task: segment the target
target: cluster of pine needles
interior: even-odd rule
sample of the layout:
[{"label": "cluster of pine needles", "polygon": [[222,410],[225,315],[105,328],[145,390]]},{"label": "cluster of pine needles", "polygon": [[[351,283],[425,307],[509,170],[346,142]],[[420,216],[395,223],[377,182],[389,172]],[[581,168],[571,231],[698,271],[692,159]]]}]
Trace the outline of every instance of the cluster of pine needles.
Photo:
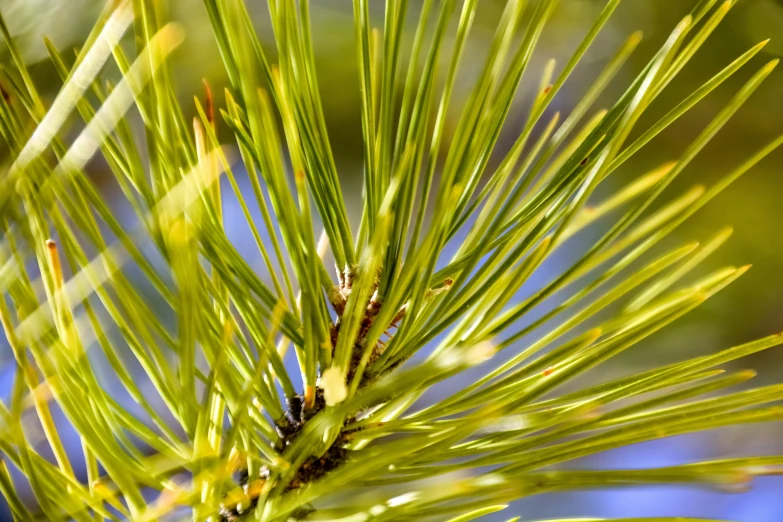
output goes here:
[{"label": "cluster of pine needles", "polygon": [[[783,385],[734,388],[754,377],[751,371],[724,372],[721,365],[783,343],[780,334],[613,380],[563,387],[700,305],[748,270],[746,266],[686,277],[731,235],[727,228],[709,239],[651,252],[672,231],[783,143],[781,135],[723,174],[716,184],[660,198],[778,64],[753,65],[765,41],[736,57],[647,129],[636,123],[693,57],[736,1],[700,0],[609,108],[594,107],[642,38],[630,34],[564,117],[549,108],[621,1],[608,0],[569,60],[534,71],[532,56],[558,0],[508,0],[476,76],[464,74],[478,0],[388,0],[376,28],[369,0],[353,0],[358,86],[363,139],[363,192],[360,218],[351,221],[330,143],[316,73],[308,0],[268,0],[277,63],[272,64],[242,0],[203,0],[229,81],[224,93],[199,90],[194,103],[181,104],[171,68],[172,54],[185,37],[163,0],[110,1],[75,59],[46,44],[63,86],[50,102],[43,99],[3,20],[0,26],[11,56],[1,72],[0,130],[10,155],[0,180],[0,319],[16,371],[9,400],[0,404],[0,490],[15,520],[346,520],[472,520],[504,509],[511,500],[547,492],[668,482],[742,489],[756,476],[783,472],[783,456],[758,456],[644,469],[588,469],[568,467],[575,459],[642,442],[738,424],[783,420]],[[610,175],[730,77],[752,67],[749,78],[680,156],[621,185]],[[588,227],[599,237],[555,275],[541,266]],[[226,230],[246,225],[262,263],[254,268],[239,252]],[[110,202],[85,167],[99,156],[123,202]],[[523,118],[509,118],[520,85],[536,88]],[[223,221],[226,201],[240,209],[246,224]],[[513,129],[515,141],[496,161],[503,129]],[[82,450],[66,448],[63,432],[75,431]],[[447,393],[432,401],[427,392],[440,382]],[[601,200],[593,195],[601,184],[616,188]],[[117,207],[134,218],[119,220]]]}]

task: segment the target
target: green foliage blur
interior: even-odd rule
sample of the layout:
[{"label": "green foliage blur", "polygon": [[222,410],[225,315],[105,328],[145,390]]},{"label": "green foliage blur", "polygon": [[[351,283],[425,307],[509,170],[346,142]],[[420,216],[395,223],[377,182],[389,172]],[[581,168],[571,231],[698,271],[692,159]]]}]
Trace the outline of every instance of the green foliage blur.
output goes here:
[{"label": "green foliage blur", "polygon": [[[779,329],[783,321],[783,226],[783,151],[778,151],[675,232],[664,247],[683,238],[705,239],[723,226],[734,226],[734,236],[707,261],[704,271],[728,264],[754,264],[752,271],[718,297],[619,360],[626,370],[703,353]],[[361,187],[361,141],[360,96],[353,38],[351,2],[343,0],[313,2],[313,29],[318,70],[329,130],[344,190]],[[644,129],[726,64],[754,44],[767,38],[773,39],[754,60],[758,64],[783,55],[783,0],[741,0],[691,63],[655,103],[638,127]],[[678,0],[626,0],[552,106],[566,114],[620,42],[636,29],[644,32],[643,41],[613,85],[625,85],[643,66],[671,29],[693,6],[693,2]],[[779,68],[668,191],[679,193],[698,183],[710,184],[783,128],[783,71]],[[0,7],[30,62],[40,62],[32,70],[43,86],[49,80],[54,94],[60,81],[45,59],[41,36],[48,36],[59,49],[80,45],[102,4],[93,0],[2,0]],[[198,0],[182,0],[173,4],[172,17],[183,22],[188,38],[173,62],[183,102],[201,94],[201,78],[207,78],[217,94],[227,82],[205,12]],[[716,112],[755,70],[751,67],[730,79],[625,165],[615,180],[618,184],[678,156]],[[539,72],[550,57],[564,63],[604,4],[603,0],[562,0],[537,49],[533,70]],[[471,37],[463,91],[455,95],[464,95],[470,83],[471,63],[479,63],[505,2],[498,0],[483,0]],[[783,353],[769,350],[741,364],[759,369],[763,382],[781,378]],[[531,97],[521,91],[515,111],[519,118],[509,118],[497,154],[498,158],[511,143],[522,124]],[[271,44],[273,36],[264,1],[250,4],[259,33]],[[374,20],[381,24],[383,2],[372,3]],[[412,2],[408,14],[411,32],[420,2]],[[100,180],[102,165],[92,164],[93,175]],[[605,93],[607,100],[615,99],[620,87]],[[539,80],[531,76],[527,81],[532,93]],[[358,220],[358,205],[349,212]]]}]

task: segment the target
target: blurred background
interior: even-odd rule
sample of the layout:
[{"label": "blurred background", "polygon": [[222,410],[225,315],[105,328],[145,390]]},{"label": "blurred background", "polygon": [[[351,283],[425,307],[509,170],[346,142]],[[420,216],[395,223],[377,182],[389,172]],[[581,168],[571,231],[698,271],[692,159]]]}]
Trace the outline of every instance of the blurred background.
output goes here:
[{"label": "blurred background", "polygon": [[[783,329],[783,151],[778,150],[676,231],[669,243],[708,238],[727,224],[735,227],[732,239],[708,259],[700,274],[725,265],[754,264],[751,271],[704,305],[600,370],[602,379],[696,355],[701,355]],[[677,157],[741,86],[764,63],[783,54],[783,3],[779,0],[741,0],[677,79],[667,88],[638,126],[644,129],[747,49],[767,38],[773,38],[763,51],[739,72],[634,157],[608,183],[623,184],[634,176]],[[783,520],[783,479],[760,479],[752,491],[742,495],[677,488],[652,487],[624,490],[546,495],[517,502],[497,520],[518,514],[524,520],[566,517],[684,516],[731,519],[746,522],[772,522]],[[344,190],[349,191],[352,217],[358,216],[361,184],[361,129],[358,82],[353,41],[351,1],[346,0],[312,1],[313,29],[319,77],[329,130]],[[642,43],[602,98],[607,105],[622,93],[679,21],[697,2],[690,0],[625,0],[550,108],[566,114],[622,42],[636,29],[645,32]],[[783,68],[778,68],[669,190],[671,197],[698,183],[711,184],[783,130]],[[47,61],[42,36],[48,36],[61,51],[81,45],[103,4],[92,0],[0,0],[0,8],[12,34],[17,38],[39,84],[52,97],[61,83]],[[577,464],[594,467],[647,467],[729,456],[783,452],[783,426],[765,424],[725,430],[628,447]],[[604,0],[563,0],[544,34],[498,147],[498,156],[507,149],[524,120],[532,92],[546,60],[554,57],[562,66],[605,4]],[[184,23],[188,39],[172,61],[184,103],[201,93],[200,78],[208,78],[217,94],[227,82],[203,6],[198,0],[170,1],[172,18]],[[471,68],[478,69],[505,1],[481,0],[465,64],[468,70],[457,96],[469,91]],[[757,369],[761,383],[783,382],[783,350],[772,350],[741,361],[737,367]],[[266,38],[271,59],[275,52],[265,2],[250,2],[260,34]],[[0,351],[0,389],[4,397],[11,385],[10,353]],[[412,33],[420,2],[411,0],[408,29]],[[382,21],[382,2],[372,2],[375,23]],[[11,64],[7,49],[0,44],[0,64]],[[93,164],[95,180],[111,177]],[[237,209],[227,208],[227,219],[242,219]],[[0,520],[9,515],[0,510]]]}]

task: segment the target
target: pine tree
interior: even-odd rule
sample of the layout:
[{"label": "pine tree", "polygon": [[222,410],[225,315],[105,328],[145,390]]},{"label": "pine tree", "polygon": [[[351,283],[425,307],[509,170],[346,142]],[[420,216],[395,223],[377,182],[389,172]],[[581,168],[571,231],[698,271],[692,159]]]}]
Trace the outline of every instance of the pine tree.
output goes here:
[{"label": "pine tree", "polygon": [[[545,492],[662,483],[737,487],[783,468],[783,456],[748,457],[650,469],[570,469],[570,461],[631,444],[726,426],[783,419],[781,385],[729,390],[753,378],[753,371],[722,371],[721,365],[782,343],[780,334],[607,382],[574,381],[703,303],[748,270],[729,266],[684,284],[681,280],[729,237],[730,231],[654,253],[653,246],[783,143],[779,136],[707,188],[698,187],[668,201],[660,197],[775,68],[777,60],[762,65],[680,156],[621,186],[610,176],[655,137],[755,58],[766,42],[751,47],[646,129],[636,123],[688,63],[736,1],[703,0],[683,19],[621,96],[603,111],[594,105],[641,40],[631,34],[566,116],[547,110],[621,1],[609,0],[570,59],[535,72],[530,60],[557,0],[509,0],[463,104],[457,97],[478,0],[386,1],[382,27],[372,28],[369,0],[353,0],[358,85],[345,85],[360,92],[364,164],[360,221],[350,221],[348,191],[335,163],[319,90],[308,0],[269,0],[276,52],[263,47],[242,0],[203,0],[230,84],[222,96],[210,91],[183,105],[170,66],[185,35],[162,0],[111,1],[73,62],[47,41],[50,58],[63,82],[54,101],[45,101],[2,22],[14,67],[3,70],[0,129],[12,158],[0,182],[2,325],[17,367],[11,399],[0,407],[0,489],[16,520],[346,520],[470,520],[499,511],[516,499]],[[558,274],[541,275],[546,260],[589,227],[600,237]],[[122,203],[108,201],[85,168],[94,156],[103,159],[122,195]],[[234,226],[247,226],[264,266],[251,266],[227,235]],[[538,87],[523,121],[510,123],[509,112],[521,85]],[[79,436],[83,452],[68,451],[52,410],[56,405]],[[521,129],[499,163],[489,162],[504,127]],[[227,222],[223,208],[228,200],[239,206],[247,223]],[[407,42],[406,18],[420,8],[411,42]],[[133,209],[133,223],[118,219],[117,206]],[[33,489],[35,506],[19,493],[25,481]],[[113,85],[104,74],[116,65],[122,78]],[[601,200],[594,195],[601,184],[615,189]],[[126,31],[134,36],[135,50],[121,44]],[[85,465],[86,480],[73,470]]]}]

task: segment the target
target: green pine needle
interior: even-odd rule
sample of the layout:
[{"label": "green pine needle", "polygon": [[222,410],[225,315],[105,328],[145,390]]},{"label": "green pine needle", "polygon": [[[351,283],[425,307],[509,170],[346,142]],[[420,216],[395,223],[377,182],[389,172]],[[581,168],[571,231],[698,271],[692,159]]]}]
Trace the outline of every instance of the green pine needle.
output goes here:
[{"label": "green pine needle", "polygon": [[[533,70],[532,59],[557,0],[509,0],[465,100],[458,100],[478,0],[423,1],[412,28],[409,1],[386,1],[382,27],[372,27],[368,0],[353,0],[359,85],[363,141],[363,192],[358,224],[348,217],[352,202],[332,152],[317,78],[309,1],[268,1],[276,52],[265,49],[243,1],[203,0],[230,84],[222,97],[207,93],[182,106],[170,64],[185,35],[162,1],[110,1],[74,62],[45,41],[62,86],[51,102],[38,92],[5,23],[0,23],[13,62],[3,69],[0,132],[12,156],[0,185],[0,319],[17,368],[9,402],[0,404],[0,490],[16,520],[319,520],[473,520],[504,510],[513,500],[545,492],[664,483],[743,489],[756,477],[783,473],[783,456],[760,456],[648,469],[570,470],[570,461],[632,444],[732,425],[783,420],[781,384],[731,391],[756,376],[753,371],[723,372],[721,365],[783,343],[780,334],[611,381],[565,386],[697,307],[743,274],[749,267],[723,267],[686,285],[679,283],[730,237],[731,228],[652,256],[648,252],[684,221],[782,144],[780,135],[708,188],[698,186],[665,202],[661,196],[772,72],[778,61],[757,66],[754,58],[767,42],[752,46],[646,129],[637,124],[647,110],[688,63],[736,2],[699,1],[612,106],[594,107],[642,38],[634,32],[617,50],[568,115],[547,111],[621,1],[609,0],[568,62]],[[755,72],[682,154],[596,200],[596,188],[610,184],[614,172],[725,81],[751,66]],[[515,141],[497,166],[489,163],[521,85],[539,85]],[[547,280],[541,267],[568,242],[609,215],[613,220],[586,252]],[[95,156],[103,158],[135,219],[122,223],[84,167]],[[229,239],[223,206],[237,203],[264,265],[252,267]],[[55,404],[81,439],[82,453],[67,450],[52,411]],[[427,392],[449,379],[451,394],[433,402]],[[116,84],[105,79],[116,68],[122,76]],[[136,47],[119,45],[129,31]]]}]

